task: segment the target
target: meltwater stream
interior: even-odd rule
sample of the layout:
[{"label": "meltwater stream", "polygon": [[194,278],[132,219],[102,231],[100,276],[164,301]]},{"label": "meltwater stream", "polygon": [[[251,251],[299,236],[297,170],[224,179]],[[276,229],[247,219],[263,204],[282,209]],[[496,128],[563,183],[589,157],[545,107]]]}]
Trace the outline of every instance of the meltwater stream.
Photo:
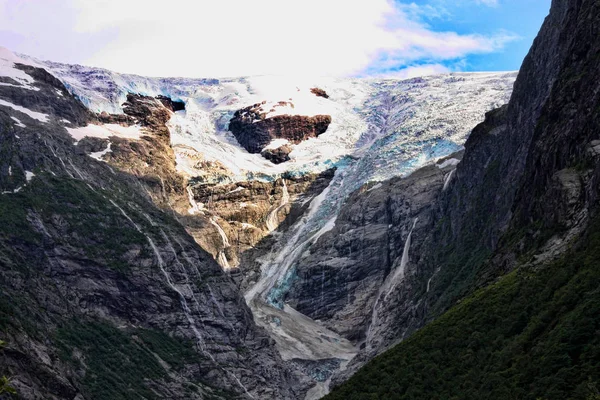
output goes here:
[{"label": "meltwater stream", "polygon": [[232,268],[225,254],[225,250],[231,246],[227,236],[223,229],[218,223],[215,217],[211,217],[209,220],[212,225],[216,228],[221,238],[223,247],[218,252],[217,257],[217,261],[221,267],[225,270],[229,270]]},{"label": "meltwater stream", "polygon": [[[267,330],[275,341],[279,352],[284,360],[298,359],[315,361],[338,360],[340,369],[344,369],[346,365],[357,353],[358,349],[354,344],[286,304],[284,298],[294,277],[294,272],[297,264],[305,252],[324,235],[335,227],[336,218],[343,202],[339,200],[345,198],[355,188],[351,180],[346,180],[347,176],[354,174],[355,160],[346,160],[337,165],[336,173],[327,188],[312,199],[306,212],[292,227],[283,232],[278,232],[279,237],[271,253],[264,257],[261,269],[261,278],[245,293],[245,298],[255,317],[256,322]],[[317,399],[328,393],[329,380],[322,382],[317,382],[315,387],[308,393],[306,399]],[[285,197],[280,204],[290,200]]]},{"label": "meltwater stream", "polygon": [[290,198],[289,193],[287,187],[285,178],[281,181],[283,181],[282,194],[280,205],[270,212],[266,220],[266,225],[269,232],[274,231],[277,227],[279,223],[278,215],[279,211],[289,203]]}]

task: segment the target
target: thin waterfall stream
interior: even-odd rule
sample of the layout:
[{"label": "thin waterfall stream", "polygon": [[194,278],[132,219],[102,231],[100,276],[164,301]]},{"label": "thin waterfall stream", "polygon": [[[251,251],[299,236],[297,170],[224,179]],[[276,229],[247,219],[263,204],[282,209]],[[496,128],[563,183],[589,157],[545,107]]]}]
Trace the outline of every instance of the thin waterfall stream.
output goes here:
[{"label": "thin waterfall stream", "polygon": [[[193,317],[186,298],[184,294],[173,282],[170,275],[166,269],[166,265],[162,256],[158,248],[154,242],[133,220],[117,203],[112,200],[109,200],[134,227],[139,232],[144,235],[148,243],[152,249],[157,261],[158,266],[162,273],[168,286],[179,295],[181,306],[192,330],[196,338],[200,350],[204,353],[222,370],[234,379],[240,388],[244,391],[246,395],[252,399],[255,399],[235,374],[221,366],[210,352],[206,348],[206,344],[202,335],[199,330]],[[187,288],[191,291],[191,288]]]}]

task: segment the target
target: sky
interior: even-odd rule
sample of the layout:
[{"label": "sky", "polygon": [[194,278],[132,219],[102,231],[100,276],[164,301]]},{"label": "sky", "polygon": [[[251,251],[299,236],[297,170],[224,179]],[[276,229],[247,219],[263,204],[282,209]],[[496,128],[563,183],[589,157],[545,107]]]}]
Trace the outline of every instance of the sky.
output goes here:
[{"label": "sky", "polygon": [[501,71],[518,70],[549,9],[551,0],[195,0],[0,0],[0,46],[41,59],[101,67],[120,72],[151,76],[226,77],[270,74],[369,77],[408,77],[453,71]]}]

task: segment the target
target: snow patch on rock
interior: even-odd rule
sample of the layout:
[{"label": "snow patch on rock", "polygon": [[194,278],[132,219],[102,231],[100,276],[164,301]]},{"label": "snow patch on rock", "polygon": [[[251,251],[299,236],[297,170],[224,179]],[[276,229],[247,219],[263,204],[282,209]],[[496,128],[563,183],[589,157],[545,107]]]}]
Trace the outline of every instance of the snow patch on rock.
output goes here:
[{"label": "snow patch on rock", "polygon": [[23,128],[26,128],[26,124],[25,126],[18,118],[11,116],[12,117],[10,118],[16,122],[16,126]]},{"label": "snow patch on rock", "polygon": [[107,146],[104,150],[97,152],[93,152],[89,154],[89,156],[99,161],[104,161],[102,158],[102,157],[110,152],[112,152],[111,147],[112,143],[110,141]]},{"label": "snow patch on rock", "polygon": [[85,137],[94,137],[107,139],[113,136],[129,139],[133,139],[135,140],[140,139],[143,134],[139,126],[132,126],[126,127],[116,124],[95,125],[91,124],[85,127],[71,128],[66,128],[69,133],[77,142]]},{"label": "snow patch on rock", "polygon": [[0,47],[0,76],[10,78],[17,82],[20,85],[16,85],[8,83],[0,83],[2,86],[14,86],[25,89],[38,91],[40,89],[30,85],[35,82],[34,78],[19,69],[15,68],[15,63],[33,65],[32,61],[26,61],[22,58],[16,55],[9,50],[3,47]]},{"label": "snow patch on rock", "polygon": [[0,99],[0,106],[4,106],[9,107],[17,111],[25,114],[32,118],[44,123],[48,122],[48,115],[43,113],[33,111],[26,108],[9,102],[4,100]]}]

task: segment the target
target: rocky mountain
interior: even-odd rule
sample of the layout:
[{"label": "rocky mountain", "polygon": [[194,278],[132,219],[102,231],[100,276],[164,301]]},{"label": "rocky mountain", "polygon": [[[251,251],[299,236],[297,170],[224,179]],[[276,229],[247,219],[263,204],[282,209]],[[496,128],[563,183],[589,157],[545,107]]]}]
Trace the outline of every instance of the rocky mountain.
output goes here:
[{"label": "rocky mountain", "polygon": [[[240,144],[251,153],[258,153],[267,147],[276,148],[270,143],[280,138],[285,143],[277,148],[288,147],[291,153],[291,147],[286,143],[298,144],[312,137],[317,137],[325,132],[331,123],[331,115],[321,115],[309,116],[296,114],[294,103],[282,101],[269,106],[266,101],[236,111],[229,124],[228,128],[234,135]],[[312,88],[310,92],[314,94]]]},{"label": "rocky mountain", "polygon": [[[218,80],[138,77],[100,69],[42,61],[0,51],[0,143],[4,156],[0,161],[0,261],[0,339],[8,343],[0,355],[0,370],[23,398],[79,399],[186,398],[314,399],[326,394],[331,381],[340,379],[379,352],[437,315],[418,305],[419,297],[406,286],[430,245],[433,226],[445,233],[438,220],[461,175],[464,142],[486,112],[508,102],[516,73],[452,74],[402,80],[331,79],[299,80],[274,77],[252,77]],[[437,280],[428,276],[427,292],[439,294]],[[401,326],[402,315],[409,315],[411,323]]]},{"label": "rocky mountain", "polygon": [[[228,398],[239,396],[253,398],[295,398],[302,392],[303,378],[285,366],[264,329],[257,328],[234,281],[225,274],[210,254],[200,248],[179,221],[176,212],[166,212],[161,202],[186,198],[182,178],[173,171],[174,160],[165,123],[171,113],[171,103],[138,95],[129,96],[122,117],[95,116],[44,69],[21,64],[14,56],[3,53],[3,73],[12,75],[0,85],[2,153],[2,270],[1,318],[3,339],[7,344],[2,355],[2,373],[7,375],[22,398]],[[119,120],[120,124],[99,124],[101,119]]]},{"label": "rocky mountain", "polygon": [[[362,354],[353,359],[354,365],[337,378],[339,383],[374,353],[394,344],[433,319],[437,319],[405,341],[376,358],[327,398],[338,399],[388,398],[409,399],[452,398],[592,399],[598,397],[599,364],[598,351],[599,308],[598,219],[598,143],[599,72],[600,43],[595,33],[600,25],[600,8],[595,1],[553,1],[551,11],[522,66],[509,104],[487,113],[485,121],[476,127],[465,145],[465,152],[445,190],[440,191],[433,205],[433,221],[426,230],[411,232],[406,239],[412,254],[393,292],[378,295]],[[413,245],[416,235],[422,235],[420,246]]]}]

